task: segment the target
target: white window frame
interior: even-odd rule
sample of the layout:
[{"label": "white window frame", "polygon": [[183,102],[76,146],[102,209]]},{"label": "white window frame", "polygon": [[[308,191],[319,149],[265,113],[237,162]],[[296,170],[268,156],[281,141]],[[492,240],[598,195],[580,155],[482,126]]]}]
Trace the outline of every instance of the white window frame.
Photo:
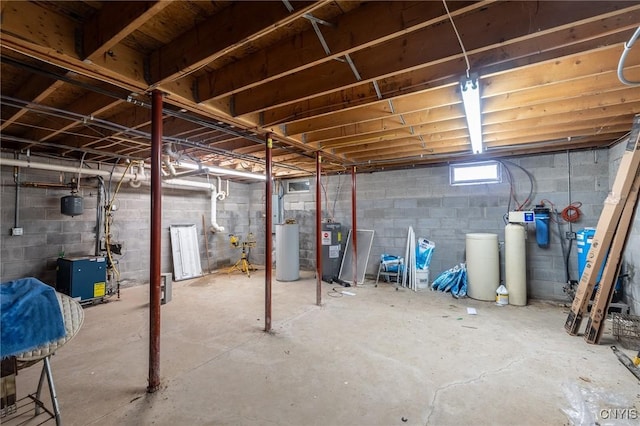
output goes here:
[{"label": "white window frame", "polygon": [[[450,164],[449,167],[450,185],[454,186],[463,185],[490,184],[502,183],[502,169],[501,162],[489,160],[491,161],[484,161],[464,163]],[[475,176],[476,177],[464,177],[456,174],[457,171],[473,172],[474,168],[478,174],[479,173],[493,171],[493,173]]]},{"label": "white window frame", "polygon": [[[310,184],[310,179],[293,179],[295,180],[290,180],[286,181],[286,193],[303,193],[310,192],[311,185]],[[305,186],[307,187],[300,190],[299,186],[297,189],[295,184],[301,184],[301,182]]]}]

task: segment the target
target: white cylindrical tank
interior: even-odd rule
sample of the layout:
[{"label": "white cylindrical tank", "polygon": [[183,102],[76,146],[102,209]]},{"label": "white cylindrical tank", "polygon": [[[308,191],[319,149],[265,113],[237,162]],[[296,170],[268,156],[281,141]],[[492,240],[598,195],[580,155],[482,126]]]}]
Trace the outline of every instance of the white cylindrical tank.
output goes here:
[{"label": "white cylindrical tank", "polygon": [[296,223],[287,223],[283,224],[276,224],[276,279],[279,281],[294,281],[299,279],[299,225]]},{"label": "white cylindrical tank", "polygon": [[499,258],[498,235],[487,233],[471,233],[466,235],[466,255],[468,287],[467,292],[468,296],[474,299],[488,301],[495,301],[496,297],[496,290],[500,284],[499,275]]},{"label": "white cylindrical tank", "polygon": [[526,267],[526,230],[524,225],[511,223],[506,225],[505,230],[505,282],[509,295],[509,304],[519,306],[525,306],[527,302]]}]

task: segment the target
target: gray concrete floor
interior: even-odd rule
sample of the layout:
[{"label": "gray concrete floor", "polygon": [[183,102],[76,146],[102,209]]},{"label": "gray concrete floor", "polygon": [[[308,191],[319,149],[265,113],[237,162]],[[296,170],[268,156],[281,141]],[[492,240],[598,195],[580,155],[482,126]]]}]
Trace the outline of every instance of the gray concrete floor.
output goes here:
[{"label": "gray concrete floor", "polygon": [[[85,308],[85,323],[77,336],[58,351],[51,361],[65,425],[504,425],[567,425],[572,418],[600,418],[599,424],[637,424],[633,418],[640,410],[640,389],[638,382],[610,351],[611,335],[605,335],[601,346],[587,345],[582,338],[567,335],[563,327],[568,309],[556,303],[532,301],[528,307],[500,306],[470,299],[455,300],[448,294],[425,291],[416,293],[384,283],[375,288],[372,282],[350,289],[356,296],[331,297],[333,285],[323,283],[321,308],[315,305],[315,279],[312,272],[302,272],[298,282],[273,281],[273,333],[264,333],[264,271],[257,271],[250,276],[220,272],[197,279],[173,283],[173,301],[162,306],[161,389],[153,394],[146,394],[148,371],[148,285],[123,289],[121,299]],[[35,390],[39,367],[20,370],[17,383],[19,395]],[[469,315],[466,307],[475,307],[478,315]]]}]

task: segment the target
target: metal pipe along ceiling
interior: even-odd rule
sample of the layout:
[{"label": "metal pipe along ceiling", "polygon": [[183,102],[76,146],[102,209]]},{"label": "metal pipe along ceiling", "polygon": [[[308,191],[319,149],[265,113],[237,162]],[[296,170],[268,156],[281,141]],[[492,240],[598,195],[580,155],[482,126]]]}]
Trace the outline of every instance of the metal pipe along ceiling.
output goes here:
[{"label": "metal pipe along ceiling", "polygon": [[[9,166],[29,168],[43,170],[53,171],[83,175],[110,177],[112,176],[112,172],[106,170],[92,169],[35,162],[31,161],[10,159],[8,158],[0,158],[0,166]],[[209,183],[185,180],[181,179],[167,179],[162,182],[165,184],[196,189],[203,189],[216,192],[216,186]],[[128,179],[134,182],[150,183],[148,176],[142,176],[137,173],[128,173],[124,175],[124,179]]]},{"label": "metal pipe along ceiling", "polygon": [[[4,158],[0,158],[0,166],[8,166],[30,168],[42,170],[53,171],[76,174],[79,176],[83,174],[95,176],[111,177],[112,173],[106,170],[88,169],[77,167],[40,163],[29,161]],[[226,194],[225,192],[221,192],[214,184],[173,178],[164,180],[163,183],[172,186],[186,187],[192,189],[201,189],[211,191],[211,226],[215,232],[223,232],[225,228],[217,223],[217,199],[224,194],[223,199]],[[131,173],[124,174],[124,179],[129,179],[131,183],[135,182],[149,184],[149,179],[145,174]],[[16,217],[16,227],[18,226]],[[220,186],[220,179],[218,181]],[[138,186],[132,185],[137,188]]]}]

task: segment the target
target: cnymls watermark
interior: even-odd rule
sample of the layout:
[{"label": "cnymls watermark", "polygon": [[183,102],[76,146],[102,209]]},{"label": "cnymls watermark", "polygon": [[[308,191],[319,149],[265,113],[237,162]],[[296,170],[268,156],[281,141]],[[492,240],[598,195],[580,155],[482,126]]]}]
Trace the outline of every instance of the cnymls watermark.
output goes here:
[{"label": "cnymls watermark", "polygon": [[640,419],[640,415],[639,411],[635,408],[607,408],[599,410],[599,419],[604,420],[633,420]]}]

